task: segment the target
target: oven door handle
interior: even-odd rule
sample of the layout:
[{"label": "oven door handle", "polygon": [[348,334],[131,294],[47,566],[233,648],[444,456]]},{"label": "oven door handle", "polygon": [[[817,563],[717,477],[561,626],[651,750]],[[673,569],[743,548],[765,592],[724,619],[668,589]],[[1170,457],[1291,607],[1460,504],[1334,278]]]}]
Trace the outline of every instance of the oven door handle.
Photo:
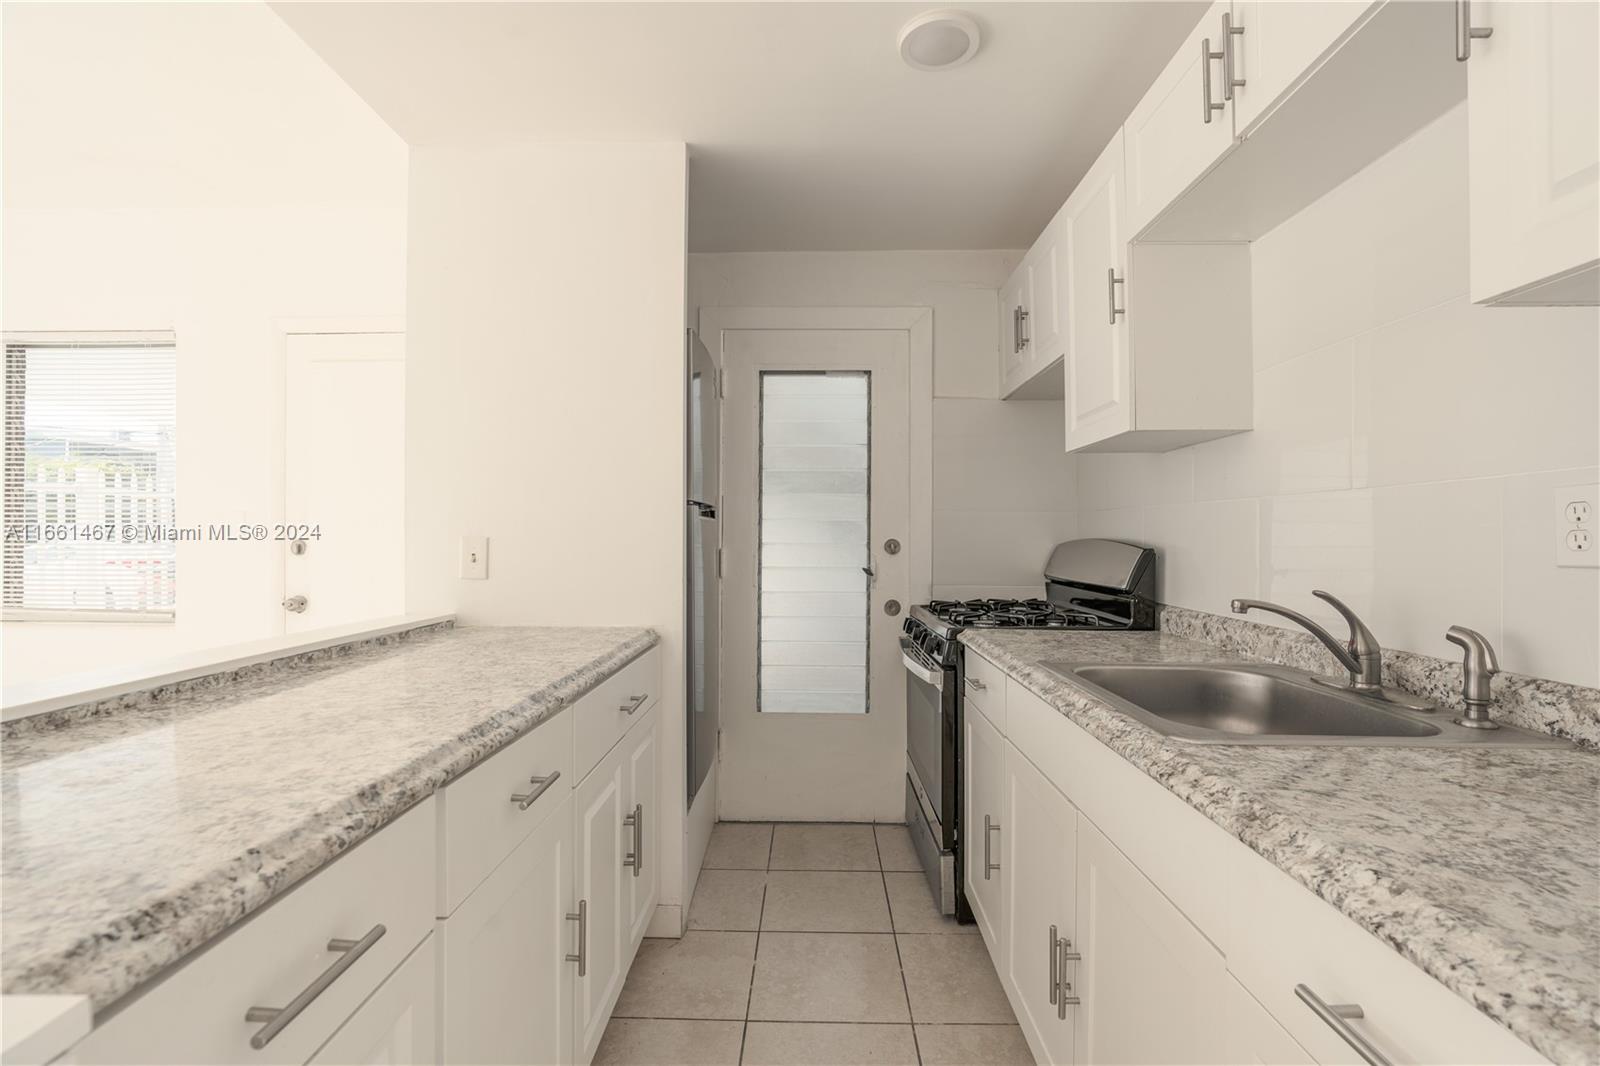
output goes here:
[{"label": "oven door handle", "polygon": [[899,639],[902,660],[908,673],[942,692],[944,679],[943,670],[927,662],[918,648],[907,636],[901,635]]}]

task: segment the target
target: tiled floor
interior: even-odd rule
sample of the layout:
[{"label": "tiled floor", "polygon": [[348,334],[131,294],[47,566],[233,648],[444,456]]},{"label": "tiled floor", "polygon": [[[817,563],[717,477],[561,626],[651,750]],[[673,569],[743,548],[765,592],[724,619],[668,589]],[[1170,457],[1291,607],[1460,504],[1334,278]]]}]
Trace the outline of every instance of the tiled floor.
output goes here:
[{"label": "tiled floor", "polygon": [[958,924],[938,914],[904,826],[724,823],[714,830],[682,940],[646,940],[641,947],[594,1062],[611,1066],[678,1066],[745,1063],[754,1066],[843,1066],[868,1063],[889,1066],[1030,1066],[1033,1062],[975,926]]}]

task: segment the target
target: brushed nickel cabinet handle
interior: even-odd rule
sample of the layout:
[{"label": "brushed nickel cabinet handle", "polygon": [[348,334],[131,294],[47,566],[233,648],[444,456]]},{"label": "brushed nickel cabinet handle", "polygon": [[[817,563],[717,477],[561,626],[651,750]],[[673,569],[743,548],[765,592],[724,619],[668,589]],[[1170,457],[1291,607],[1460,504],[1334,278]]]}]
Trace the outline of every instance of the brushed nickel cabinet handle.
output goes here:
[{"label": "brushed nickel cabinet handle", "polygon": [[1236,77],[1235,45],[1234,38],[1244,34],[1246,28],[1233,24],[1231,13],[1226,12],[1221,15],[1223,35],[1223,61],[1224,81],[1223,92],[1224,100],[1231,101],[1234,97],[1234,89],[1246,86],[1246,81]]},{"label": "brushed nickel cabinet handle", "polygon": [[990,880],[992,872],[1000,870],[1001,864],[992,862],[991,851],[991,845],[992,833],[1001,830],[1000,824],[993,822],[991,816],[984,815],[984,880]]},{"label": "brushed nickel cabinet handle", "polygon": [[1224,52],[1212,52],[1210,37],[1201,40],[1203,122],[1209,125],[1213,119],[1213,112],[1225,110],[1225,103],[1213,102],[1211,78],[1211,60],[1224,58]]},{"label": "brushed nickel cabinet handle", "polygon": [[285,1006],[281,1008],[252,1006],[246,1012],[244,1020],[249,1023],[265,1023],[250,1039],[250,1046],[257,1051],[264,1048],[308,1006],[386,934],[386,927],[379,923],[358,940],[335,938],[327,941],[327,951],[341,953],[341,957],[320,974]]},{"label": "brushed nickel cabinet handle", "polygon": [[1470,0],[1456,0],[1455,8],[1456,28],[1456,60],[1461,63],[1471,59],[1472,48],[1472,40],[1490,38],[1493,33],[1492,27],[1474,27],[1471,23]]},{"label": "brushed nickel cabinet handle", "polygon": [[631,697],[627,703],[619,706],[619,711],[631,716],[639,710],[648,699],[648,693]]},{"label": "brushed nickel cabinet handle", "polygon": [[1057,964],[1060,977],[1060,991],[1057,1003],[1058,1011],[1058,1019],[1065,1019],[1067,1006],[1078,1006],[1081,1002],[1081,997],[1067,994],[1073,990],[1073,984],[1066,979],[1066,962],[1081,961],[1081,954],[1070,951],[1071,943],[1069,939],[1063,938],[1058,943],[1059,960]]},{"label": "brushed nickel cabinet handle", "polygon": [[586,976],[587,968],[587,901],[581,898],[578,902],[578,909],[576,913],[569,913],[565,916],[568,921],[575,921],[578,925],[577,938],[577,954],[565,954],[565,961],[577,963],[577,975],[581,978]]},{"label": "brushed nickel cabinet handle", "polygon": [[519,805],[519,810],[526,810],[534,804],[561,777],[558,770],[544,777],[536,776],[530,777],[529,782],[536,786],[531,792],[524,794],[514,794],[510,796],[510,801]]},{"label": "brushed nickel cabinet handle", "polygon": [[1116,286],[1125,283],[1125,279],[1117,277],[1115,266],[1108,268],[1107,272],[1108,282],[1108,323],[1112,326],[1116,325],[1118,315],[1126,315],[1126,307],[1117,307],[1116,296]]},{"label": "brushed nickel cabinet handle", "polygon": [[985,691],[987,687],[985,683],[978,679],[969,676],[964,679],[968,686],[972,688],[976,691]]},{"label": "brushed nickel cabinet handle", "polygon": [[1349,1023],[1349,1019],[1360,1019],[1364,1017],[1364,1010],[1358,1004],[1328,1004],[1305,984],[1296,984],[1294,991],[1296,996],[1300,999],[1346,1042],[1370,1066],[1391,1066],[1390,1060]]},{"label": "brushed nickel cabinet handle", "polygon": [[1020,348],[1026,349],[1031,342],[1029,326],[1030,312],[1024,308],[1019,308]]},{"label": "brushed nickel cabinet handle", "polygon": [[640,877],[643,867],[643,837],[644,815],[642,803],[635,805],[634,812],[624,817],[623,826],[633,828],[633,851],[626,855],[623,862],[624,867],[631,867],[635,878]]}]

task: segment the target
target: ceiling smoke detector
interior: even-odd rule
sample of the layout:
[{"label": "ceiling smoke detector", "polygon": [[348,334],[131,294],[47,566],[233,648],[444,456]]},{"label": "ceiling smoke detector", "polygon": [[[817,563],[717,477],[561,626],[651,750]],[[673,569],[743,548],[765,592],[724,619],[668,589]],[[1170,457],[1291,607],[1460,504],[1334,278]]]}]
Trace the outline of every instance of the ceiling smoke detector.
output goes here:
[{"label": "ceiling smoke detector", "polygon": [[934,71],[951,69],[968,61],[977,53],[980,45],[979,27],[974,19],[962,12],[954,10],[937,10],[921,14],[906,23],[899,33],[898,44],[901,57],[912,69]]}]

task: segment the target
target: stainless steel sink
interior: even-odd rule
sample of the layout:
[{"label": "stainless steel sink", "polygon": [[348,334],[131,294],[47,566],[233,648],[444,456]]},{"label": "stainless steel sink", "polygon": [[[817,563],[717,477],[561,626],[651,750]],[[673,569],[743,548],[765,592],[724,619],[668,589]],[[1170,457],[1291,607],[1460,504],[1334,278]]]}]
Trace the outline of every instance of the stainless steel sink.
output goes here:
[{"label": "stainless steel sink", "polygon": [[1328,685],[1303,672],[1281,667],[1251,663],[1178,664],[1084,664],[1044,662],[1043,667],[1069,680],[1159,732],[1190,742],[1253,745],[1371,745],[1517,747],[1569,746],[1566,741],[1512,727],[1486,731],[1455,726],[1448,711],[1418,710]]}]

